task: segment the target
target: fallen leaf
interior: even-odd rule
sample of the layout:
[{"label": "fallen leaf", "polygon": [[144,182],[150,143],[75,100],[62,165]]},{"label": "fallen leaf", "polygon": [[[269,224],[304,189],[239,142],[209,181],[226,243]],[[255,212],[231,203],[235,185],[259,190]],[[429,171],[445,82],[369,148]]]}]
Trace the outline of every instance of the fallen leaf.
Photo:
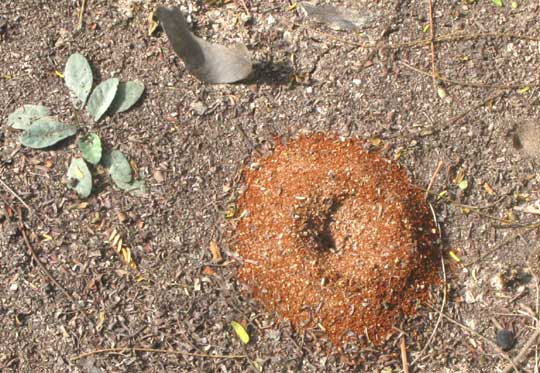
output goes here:
[{"label": "fallen leaf", "polygon": [[483,187],[486,192],[491,195],[494,195],[495,193],[494,189],[493,189],[489,183],[485,182],[484,181]]},{"label": "fallen leaf", "polygon": [[243,325],[235,321],[231,321],[231,325],[237,335],[244,344],[248,344],[250,340],[249,334],[247,332]]},{"label": "fallen leaf", "polygon": [[513,208],[517,211],[518,211],[526,213],[535,214],[539,214],[540,216],[540,200],[536,201],[524,206],[517,206]]},{"label": "fallen leaf", "polygon": [[175,52],[184,62],[188,71],[201,80],[210,83],[233,83],[247,78],[252,73],[252,64],[245,46],[241,45],[229,48],[221,45],[210,43],[194,35],[190,30],[187,22],[178,8],[158,7],[156,13],[157,17],[160,21]]},{"label": "fallen leaf", "polygon": [[369,26],[376,18],[372,15],[366,15],[351,9],[336,7],[328,5],[318,6],[305,2],[300,2],[299,4],[307,17],[311,17],[318,22],[325,24],[331,29],[339,31],[351,31],[360,30]]},{"label": "fallen leaf", "polygon": [[212,256],[212,261],[215,263],[219,263],[223,261],[223,257],[222,256],[218,245],[215,241],[211,241],[210,245],[210,249]]}]

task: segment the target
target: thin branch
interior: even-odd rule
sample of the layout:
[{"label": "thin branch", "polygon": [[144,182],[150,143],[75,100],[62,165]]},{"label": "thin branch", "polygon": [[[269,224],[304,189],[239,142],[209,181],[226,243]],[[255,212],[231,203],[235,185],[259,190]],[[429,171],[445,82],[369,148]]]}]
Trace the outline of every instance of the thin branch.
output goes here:
[{"label": "thin branch", "polygon": [[429,14],[430,36],[431,63],[432,76],[434,89],[437,89],[437,77],[438,75],[436,71],[436,62],[435,45],[434,41],[435,37],[434,23],[433,12],[433,5],[432,0],[428,0]]},{"label": "thin branch", "polygon": [[409,373],[409,366],[407,356],[406,343],[405,335],[402,335],[401,338],[400,348],[401,354],[402,363],[403,371],[405,373]]},{"label": "thin branch", "polygon": [[512,359],[493,341],[472,329],[447,315],[441,312],[430,305],[426,305],[431,309],[436,312],[437,312],[448,321],[460,327],[465,330],[481,339],[494,347],[497,352],[502,356],[509,362],[511,366],[510,371],[512,368],[519,373],[519,370]]},{"label": "thin branch", "polygon": [[434,328],[428,340],[416,358],[412,361],[410,365],[412,366],[420,359],[427,349],[431,343],[435,336],[439,326],[442,320],[442,317],[447,300],[447,279],[442,244],[442,234],[438,220],[437,222],[435,211],[430,203],[429,206],[435,222],[440,240],[439,245],[441,264],[443,279],[443,297],[440,308],[439,315]]},{"label": "thin branch", "polygon": [[77,30],[81,30],[83,26],[83,21],[84,13],[86,5],[86,0],[82,0],[82,1],[79,14],[79,18],[78,23]]},{"label": "thin branch", "polygon": [[[437,78],[442,81],[453,84],[472,87],[481,88],[509,89],[517,89],[525,87],[523,86],[535,87],[540,86],[540,82],[535,82],[511,84],[490,84],[478,82],[472,82],[457,80],[445,77],[439,74]],[[399,61],[402,65],[420,74],[431,77],[432,74],[423,70],[413,66],[403,61]]]},{"label": "thin branch", "polygon": [[17,208],[18,222],[18,226],[22,236],[25,244],[32,258],[36,263],[44,276],[53,284],[74,304],[89,322],[92,322],[86,312],[66,289],[54,278],[45,266],[38,257],[27,236],[22,217],[22,211],[20,207]]},{"label": "thin branch", "polygon": [[187,352],[183,351],[173,350],[166,350],[150,348],[136,347],[131,348],[129,347],[125,347],[123,348],[112,348],[100,349],[92,351],[87,352],[70,358],[71,361],[76,361],[80,359],[95,355],[102,354],[122,354],[126,352],[139,352],[158,353],[178,355],[197,357],[209,358],[216,359],[243,359],[248,357],[245,355],[224,355],[214,354],[192,353]]},{"label": "thin branch", "polygon": [[512,369],[516,369],[517,370],[516,366],[520,364],[530,351],[529,351],[532,346],[536,341],[540,335],[540,329],[537,329],[533,334],[527,341],[518,354],[510,363],[502,372],[503,373],[507,373],[511,371]]},{"label": "thin branch", "polygon": [[540,228],[540,224],[533,224],[535,225],[528,226],[523,232],[519,231],[512,235],[508,236],[494,247],[481,255],[480,257],[468,263],[463,265],[463,267],[467,267],[479,262],[496,252],[509,243],[517,238],[522,235],[530,232],[536,229]]},{"label": "thin branch", "polygon": [[29,212],[32,212],[32,210],[20,196],[13,190],[1,179],[0,180],[0,184],[10,193],[26,208]]},{"label": "thin branch", "polygon": [[436,177],[440,171],[441,168],[443,164],[444,163],[440,160],[439,160],[435,170],[431,178],[427,188],[425,192],[425,199],[427,199],[430,193],[430,191]]}]

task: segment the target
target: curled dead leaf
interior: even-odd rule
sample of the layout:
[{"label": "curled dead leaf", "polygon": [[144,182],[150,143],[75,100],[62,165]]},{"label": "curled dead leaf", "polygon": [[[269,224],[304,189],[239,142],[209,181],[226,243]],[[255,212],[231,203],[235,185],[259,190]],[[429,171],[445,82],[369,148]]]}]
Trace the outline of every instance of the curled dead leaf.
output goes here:
[{"label": "curled dead leaf", "polygon": [[230,47],[210,43],[205,40],[198,37],[192,33],[186,20],[178,8],[174,7],[169,8],[165,7],[158,7],[155,13],[162,25],[175,52],[184,62],[188,71],[199,79],[209,83],[233,83],[247,78],[252,73],[252,64],[245,46],[241,45]]},{"label": "curled dead leaf", "polygon": [[218,244],[214,241],[213,240],[210,244],[210,249],[212,256],[212,261],[215,263],[219,263],[223,261],[223,258],[220,251]]}]

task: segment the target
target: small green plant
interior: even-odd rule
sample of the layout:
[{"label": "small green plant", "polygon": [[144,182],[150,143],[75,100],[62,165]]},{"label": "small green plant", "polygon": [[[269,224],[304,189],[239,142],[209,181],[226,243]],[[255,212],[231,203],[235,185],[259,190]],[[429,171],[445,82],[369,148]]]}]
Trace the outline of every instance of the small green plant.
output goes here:
[{"label": "small green plant", "polygon": [[[121,82],[116,78],[107,79],[96,86],[92,92],[93,78],[91,66],[83,55],[75,53],[68,58],[64,72],[64,81],[71,94],[72,102],[77,110],[85,108],[97,123],[106,113],[112,114],[123,112],[131,108],[141,97],[144,91],[144,84],[140,81]],[[95,166],[101,163],[109,172],[114,183],[120,189],[131,192],[144,192],[144,183],[143,179],[133,180],[131,167],[127,159],[120,151],[116,150],[103,154],[101,139],[94,133],[89,133],[80,137],[77,144],[82,156],[72,159],[67,173],[69,187],[74,190],[82,198],[87,198],[91,193],[93,184],[91,170],[88,165]],[[22,145],[35,149],[43,149],[51,146],[67,138],[75,135],[78,131],[77,127],[63,123],[52,117],[49,108],[41,105],[23,105],[8,116],[8,125],[23,132],[19,140]]]}]

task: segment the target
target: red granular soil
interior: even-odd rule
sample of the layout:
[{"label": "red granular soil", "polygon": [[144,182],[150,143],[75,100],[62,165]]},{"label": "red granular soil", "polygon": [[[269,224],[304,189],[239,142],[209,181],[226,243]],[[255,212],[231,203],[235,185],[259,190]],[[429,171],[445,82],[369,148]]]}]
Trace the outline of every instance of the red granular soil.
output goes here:
[{"label": "red granular soil", "polygon": [[357,139],[344,141],[319,135],[310,135],[278,146],[270,156],[257,160],[254,166],[244,171],[247,188],[239,198],[238,207],[243,216],[236,228],[237,238],[236,249],[245,260],[238,277],[252,289],[254,296],[267,308],[290,320],[297,329],[312,327],[323,328],[335,346],[339,347],[352,340],[382,344],[393,332],[392,328],[404,316],[413,314],[418,303],[426,298],[429,285],[436,281],[436,257],[431,247],[434,237],[434,226],[422,193],[411,184],[404,169],[393,162],[364,150],[364,143]]}]

